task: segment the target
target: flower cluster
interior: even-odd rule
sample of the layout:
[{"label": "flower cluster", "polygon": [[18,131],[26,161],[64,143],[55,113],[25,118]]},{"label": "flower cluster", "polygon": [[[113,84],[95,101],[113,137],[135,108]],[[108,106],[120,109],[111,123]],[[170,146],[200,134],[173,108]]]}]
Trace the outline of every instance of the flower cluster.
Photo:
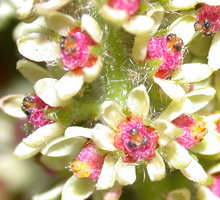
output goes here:
[{"label": "flower cluster", "polygon": [[[207,166],[203,164],[204,159],[212,159],[219,163],[220,147],[220,117],[219,110],[220,92],[220,80],[219,76],[220,58],[218,54],[220,47],[220,3],[212,1],[156,0],[152,1],[136,0],[78,1],[62,0],[35,1],[30,0],[18,6],[17,13],[21,21],[14,30],[18,51],[23,58],[17,62],[17,69],[33,86],[33,94],[14,94],[0,98],[1,109],[11,116],[26,120],[25,124],[27,136],[22,139],[13,152],[18,159],[28,159],[36,155],[44,167],[57,175],[59,184],[50,190],[34,196],[34,200],[46,199],[83,200],[93,195],[94,199],[115,200],[119,199],[125,186],[134,184],[140,177],[140,169],[149,176],[140,178],[149,180],[151,185],[154,181],[168,180],[176,174],[189,182],[196,182],[198,200],[220,199],[220,178],[219,165],[207,171]],[[165,196],[167,200],[181,199],[190,200],[190,190],[184,187],[180,189],[175,188]]]}]

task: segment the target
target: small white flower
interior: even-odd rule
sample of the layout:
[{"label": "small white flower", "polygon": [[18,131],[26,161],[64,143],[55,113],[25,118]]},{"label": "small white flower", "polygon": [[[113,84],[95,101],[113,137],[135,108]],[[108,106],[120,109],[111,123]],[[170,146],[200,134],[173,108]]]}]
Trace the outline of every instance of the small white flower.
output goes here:
[{"label": "small white flower", "polygon": [[91,16],[84,14],[81,19],[81,27],[71,16],[56,12],[52,12],[45,17],[45,21],[48,28],[54,31],[62,37],[61,41],[55,40],[40,32],[31,33],[19,39],[17,42],[19,52],[24,56],[34,61],[40,62],[43,61],[49,62],[54,61],[61,60],[64,70],[69,70],[55,83],[56,80],[45,79],[42,81],[38,81],[47,85],[54,81],[54,86],[58,99],[65,101],[71,99],[81,88],[84,82],[90,83],[96,79],[100,72],[102,67],[102,58],[91,54],[90,49],[100,43],[102,38],[102,33],[96,21]]},{"label": "small white flower", "polygon": [[[188,166],[192,166],[189,163],[194,162],[188,151],[176,142],[175,139],[180,131],[180,130],[170,123],[158,119],[153,124],[153,126],[147,126],[144,124],[148,121],[149,103],[149,98],[145,87],[142,85],[131,91],[128,97],[128,107],[131,113],[131,116],[126,116],[122,111],[117,103],[112,101],[107,101],[102,104],[102,113],[104,122],[109,126],[98,124],[93,128],[92,139],[97,146],[105,151],[109,152],[106,157],[104,163],[101,173],[96,186],[99,189],[106,189],[112,187],[116,181],[121,185],[126,185],[131,184],[136,180],[135,167],[137,164],[144,163],[148,172],[149,176],[152,181],[156,181],[162,179],[165,175],[165,165],[163,159],[164,158],[171,168],[186,170],[184,169]],[[175,108],[179,112],[176,106],[172,108],[175,113]],[[204,181],[203,177],[199,180],[193,180],[196,181]],[[200,167],[199,163],[196,169]],[[190,176],[192,171],[189,170]]]}]

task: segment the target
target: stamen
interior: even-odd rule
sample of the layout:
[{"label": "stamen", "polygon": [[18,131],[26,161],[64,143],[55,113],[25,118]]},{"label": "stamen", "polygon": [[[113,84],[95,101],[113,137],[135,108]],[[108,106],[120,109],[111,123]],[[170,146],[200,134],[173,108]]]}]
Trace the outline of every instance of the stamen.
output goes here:
[{"label": "stamen", "polygon": [[132,118],[125,122],[124,120],[120,125],[119,123],[118,129],[119,133],[115,136],[114,140],[114,144],[116,148],[123,151],[125,155],[123,160],[125,161],[123,162],[135,162],[142,159],[145,160],[151,160],[155,155],[156,150],[158,143],[158,138],[157,134],[153,128],[148,127],[143,124],[143,120],[139,118]]},{"label": "stamen", "polygon": [[74,174],[74,175],[80,178],[84,178],[89,177],[91,173],[91,169],[88,163],[86,162],[84,162],[77,160],[73,162],[71,166],[72,170],[73,168]]}]

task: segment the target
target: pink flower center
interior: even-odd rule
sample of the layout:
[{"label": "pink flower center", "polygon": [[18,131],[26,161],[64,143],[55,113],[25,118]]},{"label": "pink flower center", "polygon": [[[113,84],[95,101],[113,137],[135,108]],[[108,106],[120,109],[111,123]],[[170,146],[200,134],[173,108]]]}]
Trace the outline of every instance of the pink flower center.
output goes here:
[{"label": "pink flower center", "polygon": [[155,75],[156,77],[163,78],[169,78],[174,70],[180,66],[180,65],[183,61],[183,53],[182,51],[183,41],[174,34],[169,34],[166,38],[164,37],[159,37],[153,38],[149,41],[147,49],[147,54],[146,58],[147,60],[158,59],[162,59],[162,62],[158,70]]},{"label": "pink flower center", "polygon": [[214,180],[213,184],[212,184],[209,186],[208,186],[211,191],[217,196],[220,197],[220,173],[215,174],[213,176]]},{"label": "pink flower center", "polygon": [[86,145],[81,151],[74,161],[72,162],[71,167],[74,171],[74,175],[80,178],[84,178],[87,177],[91,179],[92,180],[97,181],[101,172],[105,156],[104,154],[99,153],[94,143],[90,142],[86,144]]},{"label": "pink flower center", "polygon": [[179,136],[176,140],[179,144],[188,149],[191,148],[198,143],[202,141],[207,132],[206,125],[207,124],[203,121],[197,121],[195,120],[190,116],[183,114],[171,122],[182,129],[183,129],[184,133]]},{"label": "pink flower center", "polygon": [[213,6],[202,4],[196,20],[196,22],[194,26],[196,31],[202,32],[205,35],[210,35],[216,32],[220,29],[220,6]]},{"label": "pink flower center", "polygon": [[32,95],[34,96],[26,96],[23,101],[22,110],[26,113],[28,118],[28,122],[33,125],[34,129],[37,129],[43,126],[48,124],[53,123],[53,121],[49,119],[45,116],[45,112],[50,106],[48,105],[40,99],[37,95]]},{"label": "pink flower center", "polygon": [[108,3],[109,6],[115,9],[119,10],[123,10],[128,11],[126,12],[130,15],[133,15],[138,10],[140,6],[140,0],[109,0]]},{"label": "pink flower center", "polygon": [[82,71],[81,71],[83,67],[90,67],[96,62],[97,58],[96,56],[90,54],[89,50],[89,46],[92,46],[96,44],[88,34],[84,31],[77,27],[72,30],[68,35],[68,36],[62,38],[60,45],[61,59],[64,66],[64,68],[80,73],[82,73]]},{"label": "pink flower center", "polygon": [[125,121],[121,122],[118,127],[118,131],[120,131],[116,135],[114,139],[114,144],[117,149],[124,151],[125,156],[123,157],[124,162],[135,162],[141,160],[149,161],[150,160],[155,156],[157,145],[158,147],[158,136],[156,132],[153,128],[146,126],[143,124],[143,120],[139,118],[134,118],[127,121]]}]

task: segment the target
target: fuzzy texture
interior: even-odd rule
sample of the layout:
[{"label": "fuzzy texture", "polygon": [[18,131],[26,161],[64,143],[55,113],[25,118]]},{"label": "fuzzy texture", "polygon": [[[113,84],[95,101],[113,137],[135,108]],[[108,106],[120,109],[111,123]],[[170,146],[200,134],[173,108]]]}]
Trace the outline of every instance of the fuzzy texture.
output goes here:
[{"label": "fuzzy texture", "polygon": [[138,118],[135,118],[128,121],[121,122],[118,127],[118,133],[115,137],[114,140],[114,144],[117,149],[124,151],[124,156],[123,161],[132,163],[141,160],[150,161],[155,155],[158,144],[158,136],[156,132],[153,128],[145,126],[142,119]]},{"label": "fuzzy texture", "polygon": [[29,116],[28,117],[28,122],[33,125],[35,129],[37,129],[45,125],[50,124],[53,122],[52,120],[48,119],[45,115],[44,110],[37,110],[33,112],[34,113]]},{"label": "fuzzy texture", "polygon": [[123,10],[127,11],[128,14],[131,15],[135,14],[139,8],[140,6],[140,0],[109,0],[108,3],[109,6],[115,9],[119,10]]},{"label": "fuzzy texture", "polygon": [[162,62],[156,74],[154,75],[160,78],[165,78],[171,75],[174,70],[180,66],[180,65],[183,61],[183,52],[181,51],[175,51],[169,46],[170,41],[166,40],[168,39],[164,37],[155,37],[157,38],[152,38],[149,42],[147,48],[147,54],[146,58],[147,60],[158,59],[162,59]]},{"label": "fuzzy texture", "polygon": [[195,125],[196,121],[190,116],[183,114],[179,116],[179,117],[172,121],[172,123],[181,128],[188,128],[193,125]]},{"label": "fuzzy texture", "polygon": [[70,31],[70,32],[67,37],[63,37],[60,46],[61,59],[64,67],[65,68],[69,70],[74,70],[78,68],[89,67],[95,62],[97,58],[95,56],[91,55],[89,50],[89,46],[92,46],[96,44],[88,34],[84,31],[77,27]]},{"label": "fuzzy texture", "polygon": [[[197,24],[200,24],[202,30],[201,31],[201,32],[206,33],[209,31],[210,33],[214,33],[218,31],[220,28],[220,6],[214,6],[206,5],[202,5],[202,6],[199,12],[196,20]],[[205,28],[203,23],[205,20],[211,23],[210,26],[210,27]]]},{"label": "fuzzy texture", "polygon": [[34,96],[28,96],[24,98],[23,103],[22,109],[24,110],[27,115],[28,121],[28,123],[32,124],[35,130],[43,126],[54,122],[52,120],[47,118],[45,114],[46,110],[51,107],[48,105],[43,101],[36,95],[32,95]]},{"label": "fuzzy texture", "polygon": [[192,148],[196,143],[197,145],[197,142],[193,136],[192,137],[191,130],[189,128],[185,127],[183,128],[184,132],[183,134],[182,134],[178,137],[177,137],[176,141],[185,148],[188,149]]},{"label": "fuzzy texture", "polygon": [[101,172],[105,156],[104,154],[99,153],[94,143],[90,142],[86,144],[86,145],[81,151],[72,164],[71,168],[74,170],[74,175],[75,175],[81,178],[87,177],[94,181],[97,181]]},{"label": "fuzzy texture", "polygon": [[214,174],[213,177],[214,181],[213,184],[212,184],[208,186],[211,191],[217,196],[220,197],[220,173],[216,173],[218,174]]},{"label": "fuzzy texture", "polygon": [[205,137],[206,132],[205,123],[202,121],[197,121],[195,120],[190,116],[183,114],[171,122],[180,128],[184,131],[181,135],[177,137],[176,141],[181,145],[187,149],[191,148],[198,143],[203,140],[204,135]]}]

